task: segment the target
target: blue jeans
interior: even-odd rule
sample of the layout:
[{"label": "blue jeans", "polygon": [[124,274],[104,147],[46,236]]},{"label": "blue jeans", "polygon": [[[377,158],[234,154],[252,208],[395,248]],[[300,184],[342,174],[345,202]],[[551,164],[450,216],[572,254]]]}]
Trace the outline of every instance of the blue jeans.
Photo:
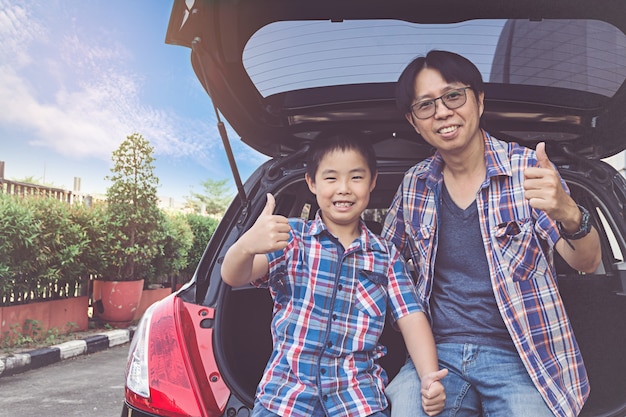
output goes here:
[{"label": "blue jeans", "polygon": [[[250,417],[280,417],[279,415],[268,410],[259,403],[258,400],[255,400],[254,407]],[[373,414],[367,417],[390,417],[389,409],[387,409]],[[320,413],[316,413],[312,416],[306,416],[309,417],[323,417],[324,415],[321,407],[319,407],[315,410]]]},{"label": "blue jeans", "polygon": [[[452,417],[555,417],[534,385],[517,352],[499,348],[469,344],[460,344],[444,343],[437,346],[440,367],[449,369],[449,373],[442,381],[446,391],[446,401],[445,408],[439,416]],[[426,417],[421,406],[421,388],[419,378],[410,358],[389,385],[385,392],[391,403],[391,417]]]}]

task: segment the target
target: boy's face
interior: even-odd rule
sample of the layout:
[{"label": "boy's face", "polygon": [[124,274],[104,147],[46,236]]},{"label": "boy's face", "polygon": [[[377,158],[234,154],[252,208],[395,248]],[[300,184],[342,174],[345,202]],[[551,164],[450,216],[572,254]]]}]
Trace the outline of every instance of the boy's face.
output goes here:
[{"label": "boy's face", "polygon": [[336,149],[326,154],[320,162],[314,180],[307,175],[305,177],[310,190],[316,195],[316,199],[322,213],[322,217],[329,230],[334,233],[338,229],[347,227],[356,227],[362,212],[366,209],[369,202],[370,193],[376,185],[376,174],[372,175],[364,157],[360,152],[351,149],[347,150]]}]

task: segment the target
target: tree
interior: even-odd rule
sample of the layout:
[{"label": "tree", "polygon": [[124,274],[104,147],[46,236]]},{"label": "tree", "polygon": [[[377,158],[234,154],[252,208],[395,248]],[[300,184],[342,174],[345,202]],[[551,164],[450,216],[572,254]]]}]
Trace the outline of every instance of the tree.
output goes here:
[{"label": "tree", "polygon": [[191,193],[191,197],[187,197],[187,205],[193,208],[196,212],[200,213],[203,206],[204,206],[207,214],[215,215],[224,213],[232,199],[232,195],[228,187],[228,179],[218,180],[207,179],[207,180],[201,183],[203,189],[203,193]]},{"label": "tree", "polygon": [[107,190],[107,228],[108,228],[106,249],[102,255],[106,257],[104,274],[101,278],[107,280],[127,281],[146,278],[150,270],[150,264],[158,250],[158,226],[162,216],[157,204],[158,200],[157,193],[158,178],[154,175],[154,165],[153,148],[143,136],[133,132],[112,154],[114,165],[111,169],[112,175],[105,178],[113,182]]}]

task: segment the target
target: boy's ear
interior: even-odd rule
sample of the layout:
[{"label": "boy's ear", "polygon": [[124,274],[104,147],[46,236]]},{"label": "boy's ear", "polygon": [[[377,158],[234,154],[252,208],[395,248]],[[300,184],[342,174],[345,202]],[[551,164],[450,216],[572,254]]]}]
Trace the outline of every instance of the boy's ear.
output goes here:
[{"label": "boy's ear", "polygon": [[314,194],[316,194],[316,190],[315,183],[314,179],[311,178],[308,173],[305,173],[305,181],[306,181],[310,191]]},{"label": "boy's ear", "polygon": [[376,185],[378,173],[377,171],[373,173],[371,182],[369,190],[370,192],[371,193],[374,189]]}]

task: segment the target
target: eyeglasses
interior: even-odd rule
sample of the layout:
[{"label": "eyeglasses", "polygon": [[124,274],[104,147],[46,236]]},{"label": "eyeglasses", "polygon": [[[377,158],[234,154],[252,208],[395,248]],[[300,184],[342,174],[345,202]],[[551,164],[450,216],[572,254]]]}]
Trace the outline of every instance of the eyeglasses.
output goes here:
[{"label": "eyeglasses", "polygon": [[447,92],[439,97],[420,101],[414,104],[410,107],[411,113],[418,119],[427,119],[436,114],[436,101],[441,99],[441,101],[448,109],[453,110],[459,108],[465,104],[467,99],[466,90],[472,87],[464,87],[462,88],[454,89]]}]

